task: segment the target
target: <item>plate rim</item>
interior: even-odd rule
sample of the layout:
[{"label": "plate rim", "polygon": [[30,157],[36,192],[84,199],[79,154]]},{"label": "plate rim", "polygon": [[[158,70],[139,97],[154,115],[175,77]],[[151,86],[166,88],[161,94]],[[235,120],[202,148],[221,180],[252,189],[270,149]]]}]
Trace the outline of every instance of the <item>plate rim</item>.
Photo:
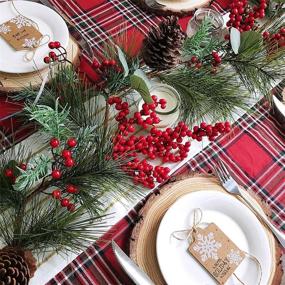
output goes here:
[{"label": "plate rim", "polygon": [[[63,23],[62,28],[66,31],[62,34],[66,35],[62,41],[61,39],[61,43],[65,49],[66,48],[67,48],[69,41],[70,36],[69,33],[68,27],[65,21],[61,15],[56,11],[45,5],[41,3],[33,2],[25,0],[17,0],[16,2],[21,5],[36,6],[36,8],[41,7],[41,9],[46,9],[55,16],[58,17],[59,22]],[[43,70],[47,67],[45,63],[40,62],[34,63],[33,61],[32,66],[28,68],[20,67],[20,70],[15,71],[11,69],[7,68],[5,69],[1,68],[1,64],[0,67],[0,72],[11,74],[22,74],[34,72]],[[7,1],[5,2],[1,2],[0,5],[4,5],[6,6],[10,4],[10,3],[11,2]]]},{"label": "plate rim", "polygon": [[[159,239],[159,235],[161,235],[161,225],[165,219],[167,215],[167,214],[173,207],[187,196],[187,197],[193,195],[198,195],[202,193],[203,192],[209,192],[209,194],[212,194],[212,192],[217,192],[219,196],[220,194],[231,199],[234,203],[235,199],[237,203],[241,203],[245,208],[247,206],[239,200],[233,197],[229,194],[225,192],[222,192],[218,190],[214,189],[215,190],[206,190],[194,191],[181,196],[170,206],[164,214],[159,224],[159,225],[156,236],[156,243],[155,241],[156,247],[156,255],[158,264],[162,275],[166,282],[168,281],[164,272],[164,270],[162,270],[161,263],[161,258],[159,258],[158,250],[159,246],[158,247]],[[268,241],[269,252],[272,253],[270,248],[271,242],[268,235],[268,232],[262,223],[260,223],[262,230],[264,233],[266,237],[267,243]],[[272,256],[272,254],[270,254],[270,269],[274,266]],[[271,275],[269,274],[268,278],[270,279],[266,280],[266,284],[270,284],[268,283],[271,279]],[[244,190],[241,190],[246,193],[248,193]],[[258,205],[261,210],[263,209]]]}]

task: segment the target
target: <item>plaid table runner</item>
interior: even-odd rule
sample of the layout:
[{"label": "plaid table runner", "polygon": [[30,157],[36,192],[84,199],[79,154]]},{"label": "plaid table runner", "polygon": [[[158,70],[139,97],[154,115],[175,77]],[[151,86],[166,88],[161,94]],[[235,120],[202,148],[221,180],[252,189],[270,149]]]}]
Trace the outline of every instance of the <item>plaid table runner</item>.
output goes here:
[{"label": "plaid table runner", "polygon": [[[213,165],[217,159],[221,159],[231,170],[234,177],[238,183],[247,189],[251,189],[270,205],[275,223],[283,230],[285,229],[285,135],[278,126],[276,121],[271,115],[266,104],[259,104],[252,108],[252,113],[246,114],[237,121],[231,134],[219,137],[217,141],[212,143],[200,153],[186,163],[175,175],[194,171],[198,172],[207,173],[211,172]],[[141,202],[126,216],[106,233],[103,238],[105,242],[101,241],[89,247],[86,251],[81,254],[62,271],[55,276],[47,285],[53,285],[57,284],[66,285],[86,285],[97,284],[101,285],[132,284],[117,262],[111,248],[110,240],[114,239],[123,249],[127,254],[129,250],[129,241],[133,227],[138,219],[138,212],[144,202]]]}]

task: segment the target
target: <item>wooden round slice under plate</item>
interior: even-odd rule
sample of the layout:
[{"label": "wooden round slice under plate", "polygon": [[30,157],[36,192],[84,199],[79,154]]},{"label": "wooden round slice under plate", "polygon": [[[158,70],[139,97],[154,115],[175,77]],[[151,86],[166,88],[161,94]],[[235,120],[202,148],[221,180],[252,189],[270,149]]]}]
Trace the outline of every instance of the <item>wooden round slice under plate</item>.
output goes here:
[{"label": "wooden round slice under plate", "polygon": [[150,2],[147,0],[131,0],[138,5],[144,10],[155,14],[164,16],[171,15],[184,16],[191,15],[195,9],[201,8],[209,5],[211,1],[209,0],[203,0],[199,1],[195,0],[158,0],[159,3],[165,5],[164,7],[158,8],[152,8],[148,3]]},{"label": "wooden round slice under plate", "polygon": [[[18,92],[31,85],[34,86],[39,86],[42,82],[42,78],[49,72],[49,68],[39,71],[29,73],[19,74],[6,73],[0,72],[0,92],[4,92],[9,93]],[[74,39],[70,36],[69,44],[66,50],[67,50],[68,59],[75,64],[79,58],[80,50],[79,46]]]},{"label": "wooden round slice under plate", "polygon": [[[152,280],[157,285],[161,285],[166,284],[160,271],[156,255],[156,239],[157,233],[161,220],[165,213],[174,202],[185,194],[203,190],[219,191],[226,192],[219,184],[216,178],[197,175],[198,176],[189,175],[174,182],[172,182],[166,185],[160,190],[160,194],[154,194],[150,197],[145,205],[140,212],[141,219],[135,227],[133,231],[130,246],[130,256],[138,265]],[[282,270],[280,262],[281,251],[271,232],[266,229],[266,230],[270,244],[273,262],[272,273],[268,285],[280,285],[282,274]],[[251,199],[252,203],[258,207],[262,212],[264,207],[259,203],[247,192],[244,190],[244,195],[247,195]]]}]

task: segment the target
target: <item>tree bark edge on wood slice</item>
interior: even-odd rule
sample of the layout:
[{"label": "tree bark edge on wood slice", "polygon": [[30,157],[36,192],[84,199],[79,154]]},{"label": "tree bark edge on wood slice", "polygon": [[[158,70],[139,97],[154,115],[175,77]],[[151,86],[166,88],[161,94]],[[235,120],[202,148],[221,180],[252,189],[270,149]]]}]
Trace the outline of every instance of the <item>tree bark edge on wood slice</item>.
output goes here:
[{"label": "tree bark edge on wood slice", "polygon": [[[169,190],[183,181],[181,180],[189,179],[188,189],[196,183],[201,183],[201,181],[206,185],[219,186],[222,192],[223,191],[216,178],[212,176],[208,176],[201,174],[190,173],[177,176],[174,182],[170,182],[161,188],[159,194],[155,193],[150,196],[143,208],[139,211],[139,215],[141,218],[134,228],[132,234],[130,244],[130,257],[137,263],[139,267],[147,273],[156,285],[162,285],[166,284],[160,271],[156,256],[156,234],[161,220],[164,214],[173,203],[183,195],[200,190],[187,190],[182,192],[171,198],[168,197],[173,195],[173,190],[170,195]],[[283,273],[282,268],[282,264],[280,260],[282,252],[278,244],[271,233],[267,231],[271,245],[271,249],[273,257],[275,260],[275,264],[272,269],[270,285],[280,285]],[[268,216],[268,207],[262,202],[260,198],[256,201],[257,196],[249,191],[247,193],[264,211]],[[158,202],[163,199],[166,206],[160,213],[158,210]]]}]

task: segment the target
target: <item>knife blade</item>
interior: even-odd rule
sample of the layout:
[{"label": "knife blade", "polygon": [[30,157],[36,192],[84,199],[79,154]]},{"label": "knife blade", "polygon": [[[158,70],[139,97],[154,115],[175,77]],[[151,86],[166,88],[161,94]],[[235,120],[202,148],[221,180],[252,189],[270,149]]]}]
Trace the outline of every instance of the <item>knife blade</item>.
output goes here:
[{"label": "knife blade", "polygon": [[122,267],[128,275],[134,282],[137,285],[154,285],[154,284],[147,275],[147,274],[140,269],[123,251],[115,242],[116,241],[112,241],[112,248],[115,255],[118,261]]}]

